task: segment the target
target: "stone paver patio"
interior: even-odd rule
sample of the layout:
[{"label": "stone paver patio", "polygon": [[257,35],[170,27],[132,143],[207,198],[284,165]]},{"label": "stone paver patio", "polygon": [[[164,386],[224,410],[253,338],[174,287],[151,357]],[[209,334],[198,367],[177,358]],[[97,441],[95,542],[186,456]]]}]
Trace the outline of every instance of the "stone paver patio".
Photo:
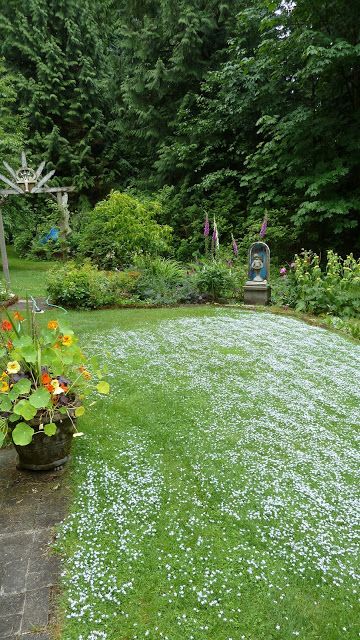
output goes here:
[{"label": "stone paver patio", "polygon": [[50,640],[50,631],[54,625],[54,612],[56,600],[56,587],[59,575],[59,559],[51,553],[49,546],[54,536],[54,528],[65,516],[67,503],[66,494],[66,475],[51,472],[39,473],[16,470],[16,452],[11,448],[0,450],[0,609],[0,640]]}]

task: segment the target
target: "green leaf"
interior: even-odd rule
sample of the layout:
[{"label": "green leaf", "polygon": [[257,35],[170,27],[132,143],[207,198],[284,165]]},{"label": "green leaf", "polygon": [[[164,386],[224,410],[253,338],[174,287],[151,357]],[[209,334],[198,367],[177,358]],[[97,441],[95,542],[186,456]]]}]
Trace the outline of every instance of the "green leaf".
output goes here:
[{"label": "green leaf", "polygon": [[82,406],[78,406],[80,407],[76,407],[75,412],[75,416],[78,417],[82,416],[85,412],[85,408]]},{"label": "green leaf", "polygon": [[32,437],[34,433],[34,429],[24,422],[20,422],[15,428],[12,433],[12,437],[15,444],[22,446],[24,446],[28,444],[32,441]]},{"label": "green leaf", "polygon": [[13,341],[14,348],[18,350],[21,350],[26,347],[33,346],[33,342],[31,336],[23,336],[19,338],[14,338]]},{"label": "green leaf", "polygon": [[0,431],[0,447],[1,447],[5,439],[5,435],[7,435],[2,431]]},{"label": "green leaf", "polygon": [[35,363],[37,359],[37,352],[34,346],[30,345],[32,346],[26,346],[21,349],[21,352],[23,357],[26,362],[31,363]]},{"label": "green leaf", "polygon": [[2,398],[0,405],[1,411],[5,411],[6,412],[11,411],[12,407],[12,404],[10,398],[7,396],[6,396]]},{"label": "green leaf", "polygon": [[57,425],[54,423],[49,423],[45,425],[44,426],[44,432],[47,436],[51,436],[55,435],[57,429]]},{"label": "green leaf", "polygon": [[18,400],[17,399],[20,394],[15,390],[17,389],[12,389],[11,389],[9,393],[8,394],[9,399],[12,401]]},{"label": "green leaf", "polygon": [[109,394],[110,388],[110,386],[108,382],[104,381],[100,381],[96,386],[96,390],[97,389],[99,393],[104,394]]},{"label": "green leaf", "polygon": [[26,394],[30,392],[31,386],[31,382],[28,378],[23,378],[18,381],[13,387],[9,393],[9,398],[12,400],[16,400],[20,394],[21,395]]},{"label": "green leaf", "polygon": [[64,352],[62,355],[62,359],[64,364],[72,364],[73,360],[73,354],[70,352]]},{"label": "green leaf", "polygon": [[41,333],[43,339],[44,345],[50,345],[53,343],[54,343],[56,333],[52,330],[44,329]]},{"label": "green leaf", "polygon": [[35,407],[31,405],[29,401],[27,400],[22,399],[15,405],[13,410],[15,414],[20,415],[26,420],[30,420],[36,415],[37,411]]},{"label": "green leaf", "polygon": [[51,396],[48,390],[42,387],[33,392],[29,399],[30,404],[37,409],[43,408],[47,407],[50,401]]},{"label": "green leaf", "polygon": [[69,327],[66,324],[66,323],[60,320],[59,322],[59,326],[60,332],[64,335],[69,335],[73,336],[74,335],[74,331]]},{"label": "green leaf", "polygon": [[8,417],[8,421],[11,422],[17,422],[15,421],[19,420],[19,416],[20,415],[12,414]]},{"label": "green leaf", "polygon": [[100,366],[99,360],[98,356],[92,356],[88,361],[90,366],[95,369],[98,369]]},{"label": "green leaf", "polygon": [[6,355],[7,353],[6,349],[0,349],[0,358]]}]

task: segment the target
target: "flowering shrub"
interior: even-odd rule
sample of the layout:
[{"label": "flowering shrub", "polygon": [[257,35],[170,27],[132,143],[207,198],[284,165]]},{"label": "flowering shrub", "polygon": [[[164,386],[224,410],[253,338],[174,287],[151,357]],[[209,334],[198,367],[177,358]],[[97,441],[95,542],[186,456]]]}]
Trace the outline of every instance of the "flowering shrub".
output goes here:
[{"label": "flowering shrub", "polygon": [[275,287],[275,297],[279,303],[291,306],[297,310],[317,314],[327,313],[342,317],[356,317],[360,315],[360,259],[356,260],[351,254],[344,259],[330,249],[327,253],[327,259],[325,268],[321,268],[319,255],[305,250],[301,255],[295,256],[295,260],[288,268],[283,267],[279,270],[283,281]]},{"label": "flowering shrub", "polygon": [[74,332],[60,321],[50,320],[45,328],[40,329],[35,323],[33,315],[28,314],[26,318],[16,311],[1,322],[0,329],[0,413],[2,420],[2,426],[0,430],[0,446],[5,439],[8,431],[12,432],[13,441],[19,445],[29,444],[34,436],[42,430],[49,438],[56,433],[57,427],[55,422],[63,414],[71,419],[83,415],[84,411],[83,400],[92,389],[103,394],[109,393],[109,384],[102,379],[102,375],[95,358],[88,364],[97,370],[97,384],[93,382],[93,378]]}]

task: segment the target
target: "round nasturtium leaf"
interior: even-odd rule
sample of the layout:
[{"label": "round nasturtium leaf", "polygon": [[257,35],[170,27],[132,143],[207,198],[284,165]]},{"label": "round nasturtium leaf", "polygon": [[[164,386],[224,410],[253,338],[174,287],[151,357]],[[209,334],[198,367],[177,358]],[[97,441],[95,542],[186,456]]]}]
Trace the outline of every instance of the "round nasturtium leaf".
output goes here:
[{"label": "round nasturtium leaf", "polygon": [[28,444],[32,441],[32,437],[34,433],[34,429],[27,424],[21,421],[15,428],[12,433],[12,437],[15,444],[22,446],[24,446]]},{"label": "round nasturtium leaf", "polygon": [[37,410],[29,401],[22,399],[15,405],[13,410],[15,414],[20,415],[26,420],[30,420],[36,416]]},{"label": "round nasturtium leaf", "polygon": [[17,388],[16,389],[21,395],[29,393],[31,388],[31,381],[27,378],[22,378],[14,385],[13,389]]},{"label": "round nasturtium leaf", "polygon": [[75,416],[78,417],[82,416],[85,412],[85,408],[82,406],[78,406],[80,407],[76,407],[75,412]]},{"label": "round nasturtium leaf", "polygon": [[32,346],[26,346],[21,349],[21,353],[25,361],[29,363],[35,363],[37,358],[37,353],[36,349]]},{"label": "round nasturtium leaf", "polygon": [[42,387],[38,389],[29,397],[29,401],[32,406],[38,409],[47,407],[49,403],[51,396],[48,390],[43,387]]},{"label": "round nasturtium leaf", "polygon": [[28,394],[30,392],[31,386],[31,382],[30,380],[26,378],[22,378],[15,384],[9,394],[9,398],[12,400],[16,400],[20,395]]},{"label": "round nasturtium leaf", "polygon": [[0,403],[0,407],[1,411],[7,412],[11,411],[12,405],[12,403],[9,397],[8,396],[4,396],[1,401]]},{"label": "round nasturtium leaf", "polygon": [[49,423],[45,425],[44,426],[44,432],[47,436],[51,436],[55,435],[57,428],[56,424],[54,423]]},{"label": "round nasturtium leaf", "polygon": [[110,384],[105,381],[101,381],[97,384],[96,388],[100,394],[109,394],[110,388]]}]

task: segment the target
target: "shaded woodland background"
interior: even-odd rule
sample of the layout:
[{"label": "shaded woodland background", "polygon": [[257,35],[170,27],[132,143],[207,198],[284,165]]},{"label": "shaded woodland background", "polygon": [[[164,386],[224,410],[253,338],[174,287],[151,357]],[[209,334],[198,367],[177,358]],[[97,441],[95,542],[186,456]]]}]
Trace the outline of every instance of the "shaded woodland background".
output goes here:
[{"label": "shaded woodland background", "polygon": [[[115,188],[145,200],[150,197],[160,202],[158,222],[171,225],[174,231],[173,255],[180,260],[189,260],[203,249],[202,231],[205,214],[216,217],[221,243],[231,243],[231,233],[245,245],[257,233],[266,210],[269,218],[267,241],[281,260],[306,247],[322,253],[330,247],[342,253],[360,251],[360,0],[300,0],[296,3],[246,0],[0,0],[0,158],[18,164],[19,149],[24,146],[35,164],[46,158],[48,170],[54,168],[62,184],[76,184],[77,192],[71,202],[75,239],[94,204]],[[7,238],[25,246],[40,229],[49,227],[56,212],[40,197],[36,201],[15,198],[4,207]]]}]

